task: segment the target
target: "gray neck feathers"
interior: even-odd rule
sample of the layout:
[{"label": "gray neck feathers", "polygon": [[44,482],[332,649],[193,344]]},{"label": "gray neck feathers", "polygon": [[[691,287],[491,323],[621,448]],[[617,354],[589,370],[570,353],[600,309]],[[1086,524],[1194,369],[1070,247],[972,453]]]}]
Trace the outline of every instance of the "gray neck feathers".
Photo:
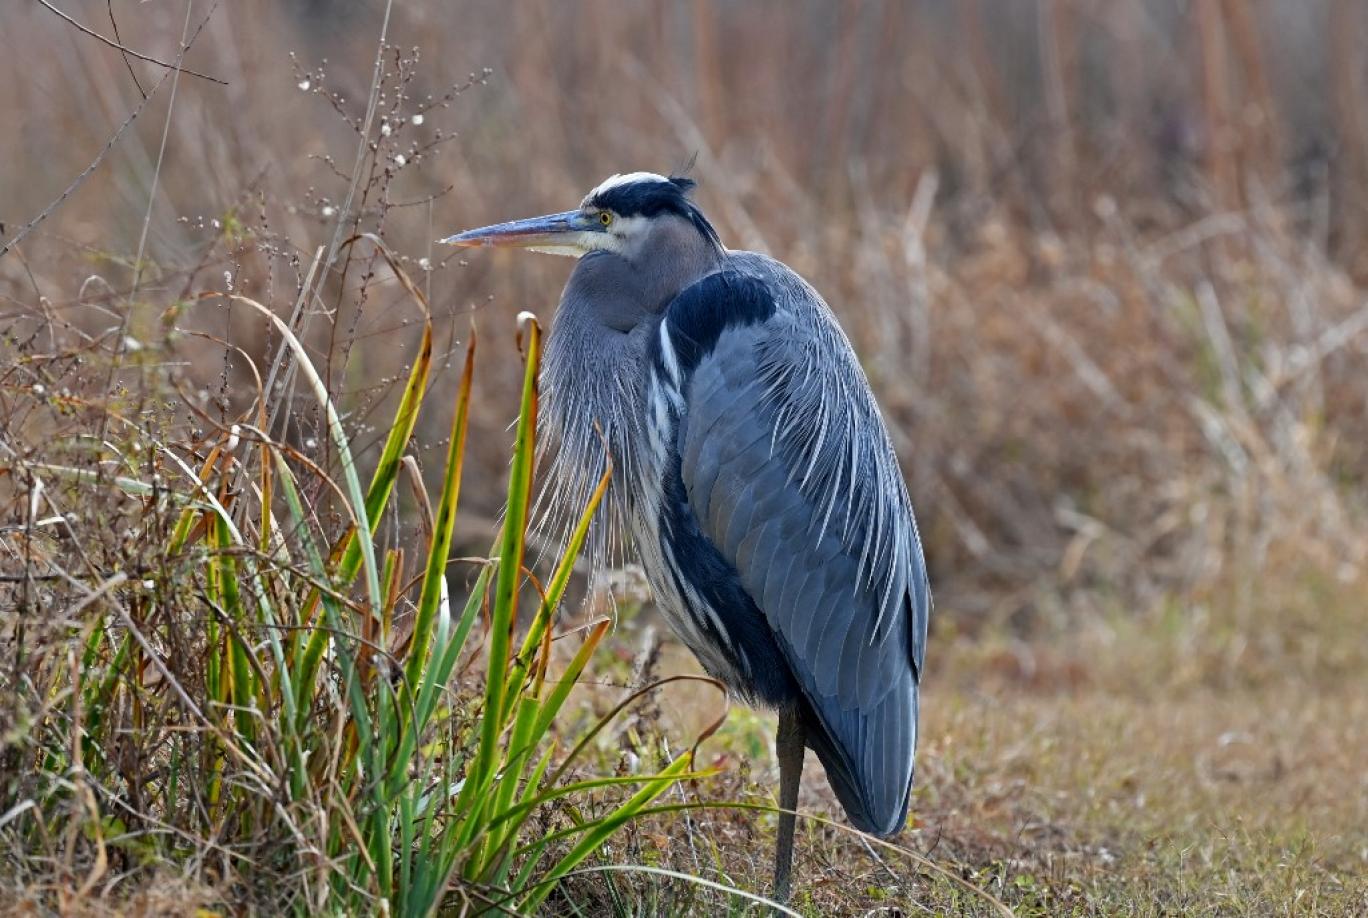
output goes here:
[{"label": "gray neck feathers", "polygon": [[634,479],[646,469],[639,455],[646,445],[643,424],[648,374],[648,346],[664,310],[681,290],[717,269],[724,255],[684,220],[667,218],[654,220],[634,250],[623,253],[598,252],[580,259],[566,286],[548,340],[542,375],[542,400],[539,459],[542,481],[533,520],[545,551],[562,550],[606,467],[605,446],[612,459],[613,473],[606,500],[595,519],[585,551],[595,576],[627,563],[626,504]]}]

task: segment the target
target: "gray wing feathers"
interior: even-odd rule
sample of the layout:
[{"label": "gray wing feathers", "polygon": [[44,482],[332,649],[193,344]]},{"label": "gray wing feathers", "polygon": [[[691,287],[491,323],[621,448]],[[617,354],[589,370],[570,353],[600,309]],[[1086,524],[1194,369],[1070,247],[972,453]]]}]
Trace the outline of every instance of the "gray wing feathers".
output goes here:
[{"label": "gray wing feathers", "polygon": [[886,431],[852,350],[819,297],[786,269],[764,267],[766,283],[782,288],[778,311],[766,322],[724,330],[711,353],[698,363],[686,394],[687,418],[681,429],[681,472],[691,505],[707,535],[739,572],[746,590],[764,613],[826,734],[813,742],[853,822],[873,831],[895,832],[905,817],[916,736],[917,692],[929,605],[925,568],[909,502]]}]

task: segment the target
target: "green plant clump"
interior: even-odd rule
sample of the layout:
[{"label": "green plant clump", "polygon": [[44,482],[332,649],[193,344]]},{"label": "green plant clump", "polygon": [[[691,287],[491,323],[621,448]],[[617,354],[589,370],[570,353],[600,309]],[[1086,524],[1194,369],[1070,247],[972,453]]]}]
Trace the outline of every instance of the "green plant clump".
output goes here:
[{"label": "green plant clump", "polygon": [[[230,298],[272,320],[319,404],[340,474],[337,481],[291,446],[270,437],[261,398],[254,417],[217,433],[198,472],[167,444],[152,447],[166,476],[113,475],[112,485],[172,521],[153,548],[161,572],[109,571],[69,616],[71,664],[35,666],[25,693],[30,704],[4,737],[5,768],[15,770],[0,786],[0,826],[10,849],[57,850],[67,824],[76,832],[66,849],[79,889],[93,889],[112,870],[142,863],[210,863],[200,875],[243,891],[291,876],[289,911],[337,913],[531,912],[616,830],[692,769],[687,751],[653,774],[582,779],[570,772],[602,721],[567,752],[556,735],[557,717],[609,625],[594,623],[563,671],[550,675],[553,622],[611,470],[601,480],[521,637],[516,634],[534,461],[540,331],[533,320],[521,332],[525,370],[503,529],[461,608],[454,608],[447,581],[471,397],[474,337],[468,348],[435,509],[415,475],[415,507],[403,511],[391,497],[427,390],[433,351],[430,318],[368,487],[361,484],[351,442],[326,387],[289,327],[252,299]],[[171,661],[165,624],[185,612],[187,588],[201,617],[198,671]],[[427,536],[414,565],[399,546],[381,550],[375,534],[385,513],[419,513],[414,530]],[[151,774],[127,774],[110,750],[132,725],[155,737]],[[473,661],[472,634],[482,618],[488,638],[480,693],[452,687]],[[41,474],[72,489],[98,484],[89,470],[49,462]],[[325,498],[344,513],[345,534],[330,543],[321,535]],[[412,603],[411,628],[395,628],[401,601]],[[629,786],[590,807],[585,798],[612,785]],[[425,299],[393,265],[427,316]]]}]

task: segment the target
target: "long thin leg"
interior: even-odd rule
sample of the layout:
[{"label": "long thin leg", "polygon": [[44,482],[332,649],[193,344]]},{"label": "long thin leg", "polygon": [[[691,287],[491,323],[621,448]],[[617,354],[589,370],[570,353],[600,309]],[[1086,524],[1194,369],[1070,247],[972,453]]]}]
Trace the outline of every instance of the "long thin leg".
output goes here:
[{"label": "long thin leg", "polygon": [[776,740],[776,751],[780,772],[780,806],[783,811],[780,815],[776,851],[773,900],[786,904],[790,895],[797,799],[801,780],[805,750],[804,728],[798,710],[781,710]]}]

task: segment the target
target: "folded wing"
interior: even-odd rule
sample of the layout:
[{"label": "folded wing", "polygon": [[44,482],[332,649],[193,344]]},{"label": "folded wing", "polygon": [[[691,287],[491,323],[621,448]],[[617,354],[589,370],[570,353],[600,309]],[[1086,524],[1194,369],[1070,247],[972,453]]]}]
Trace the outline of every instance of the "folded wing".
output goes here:
[{"label": "folded wing", "polygon": [[758,256],[747,256],[738,269],[710,276],[682,293],[669,307],[665,325],[684,385],[685,414],[678,432],[681,479],[702,531],[732,566],[776,637],[805,702],[809,737],[854,825],[888,835],[905,822],[916,747],[918,688],[930,602],[924,561],[910,505],[887,432],[853,351],[821,298],[786,267]]}]

